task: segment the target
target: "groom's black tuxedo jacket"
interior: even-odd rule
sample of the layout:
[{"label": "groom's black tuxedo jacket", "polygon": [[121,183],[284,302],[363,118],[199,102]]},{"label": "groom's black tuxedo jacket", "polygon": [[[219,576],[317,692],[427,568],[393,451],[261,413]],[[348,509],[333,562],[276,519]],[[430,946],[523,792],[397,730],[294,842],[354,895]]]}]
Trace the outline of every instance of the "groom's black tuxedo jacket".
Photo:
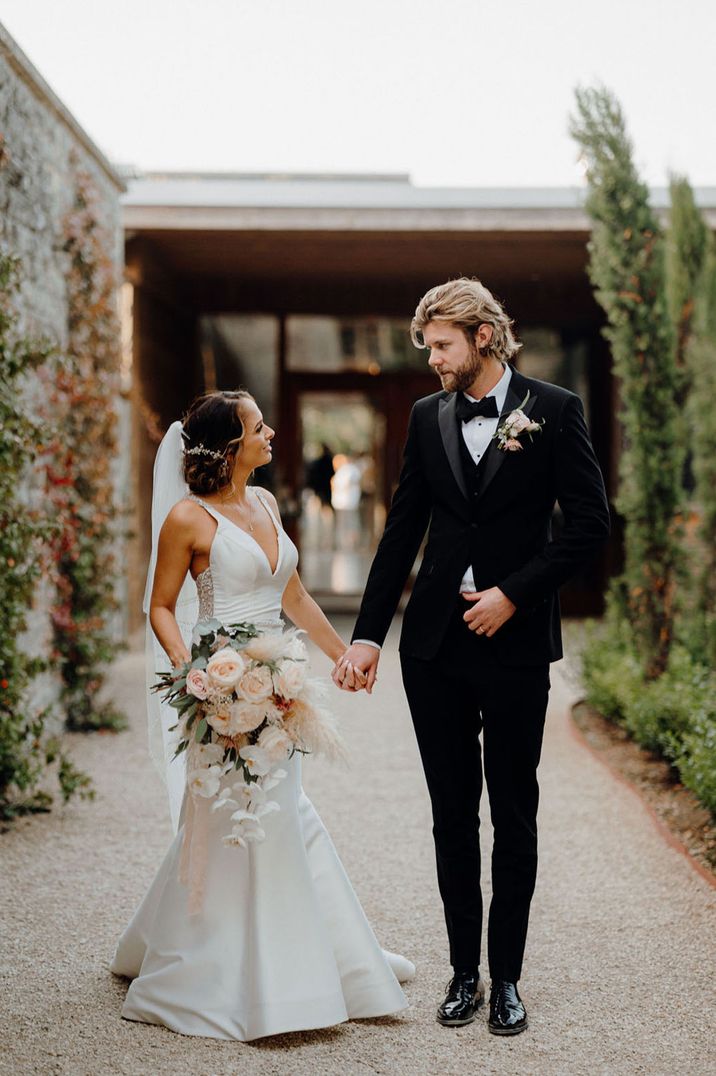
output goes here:
[{"label": "groom's black tuxedo jacket", "polygon": [[[580,398],[561,387],[525,377],[513,370],[502,417],[519,406],[529,391],[530,397],[524,409],[532,420],[544,421],[541,433],[521,436],[522,451],[501,451],[493,440],[475,476],[467,474],[460,443],[462,435],[455,411],[457,394],[440,392],[417,401],[411,414],[401,476],[370,573],[353,636],[382,644],[429,523],[429,535],[420,569],[404,617],[400,648],[408,656],[429,660],[436,655],[457,605],[460,582],[468,564],[472,563],[478,591],[497,585],[516,606],[516,613],[491,639],[476,637],[480,655],[506,665],[537,665],[562,657],[558,589],[590,558],[609,535],[609,513],[602,476],[592,448]],[[557,539],[551,536],[551,516],[557,500],[565,522]]]}]

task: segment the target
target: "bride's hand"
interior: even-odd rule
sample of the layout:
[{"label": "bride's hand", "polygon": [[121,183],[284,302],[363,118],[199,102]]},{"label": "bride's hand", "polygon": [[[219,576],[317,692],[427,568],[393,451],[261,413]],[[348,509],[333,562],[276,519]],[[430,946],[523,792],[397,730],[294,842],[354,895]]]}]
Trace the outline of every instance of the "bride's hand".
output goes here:
[{"label": "bride's hand", "polygon": [[358,691],[366,687],[367,682],[367,676],[361,669],[349,662],[344,661],[345,655],[345,651],[336,662],[332,671],[332,679],[337,686],[345,690]]},{"label": "bride's hand", "polygon": [[370,694],[375,683],[380,652],[377,648],[362,643],[353,643],[338,661],[333,673],[333,680],[342,690],[357,691],[364,689]]}]

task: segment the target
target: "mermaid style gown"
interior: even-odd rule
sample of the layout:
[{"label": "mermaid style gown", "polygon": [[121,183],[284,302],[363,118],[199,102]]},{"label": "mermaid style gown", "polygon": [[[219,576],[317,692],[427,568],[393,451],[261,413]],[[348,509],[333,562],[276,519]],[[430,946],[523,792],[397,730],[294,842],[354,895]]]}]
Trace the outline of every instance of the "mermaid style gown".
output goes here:
[{"label": "mermaid style gown", "polygon": [[[296,754],[284,767],[289,773],[271,793],[282,809],[264,818],[266,840],[241,849],[225,846],[220,839],[230,829],[228,811],[208,812],[202,905],[199,913],[189,914],[189,890],[179,879],[186,796],[179,830],[144,899],[120,939],[111,966],[112,973],[132,979],[121,1013],[126,1019],[161,1025],[184,1034],[245,1041],[272,1034],[331,1026],[347,1020],[397,1013],[408,1005],[398,980],[410,979],[415,970],[408,960],[381,950],[327,832],[301,785],[300,755]],[[197,578],[201,620],[213,616],[226,624],[243,621],[279,626],[282,594],[298,562],[297,550],[260,493],[256,493],[272,519],[278,535],[278,559],[274,573],[263,550],[251,536],[205,502],[199,501],[217,522],[208,569]]]}]

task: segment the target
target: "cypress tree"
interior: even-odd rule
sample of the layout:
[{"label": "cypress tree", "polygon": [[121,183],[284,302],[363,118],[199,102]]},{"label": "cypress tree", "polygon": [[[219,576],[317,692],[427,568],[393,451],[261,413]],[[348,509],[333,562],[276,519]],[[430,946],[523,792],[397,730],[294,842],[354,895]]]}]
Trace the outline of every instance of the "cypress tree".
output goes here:
[{"label": "cypress tree", "polygon": [[693,331],[697,297],[702,286],[709,234],[707,226],[696,204],[692,188],[685,177],[672,176],[670,182],[670,221],[667,235],[666,258],[668,304],[676,340],[675,360],[679,379],[678,399],[681,404],[689,394],[689,378],[687,352]]},{"label": "cypress tree", "polygon": [[571,134],[580,145],[587,167],[588,192],[586,206],[593,223],[588,273],[607,318],[605,334],[610,344],[615,372],[620,381],[623,434],[617,507],[625,524],[625,566],[623,576],[613,584],[612,595],[626,616],[639,660],[648,679],[659,677],[666,667],[674,629],[674,593],[679,554],[677,517],[681,496],[682,450],[679,443],[679,432],[674,335],[666,297],[664,239],[645,187],[637,173],[623,114],[615,97],[603,87],[576,90],[577,111],[570,124]]},{"label": "cypress tree", "polygon": [[716,668],[716,281],[716,246],[709,234],[702,283],[695,304],[693,333],[687,350],[690,390],[686,412],[688,419],[692,465],[695,482],[695,497],[700,521],[698,531],[699,555],[694,564],[695,604],[691,641],[699,658]]}]

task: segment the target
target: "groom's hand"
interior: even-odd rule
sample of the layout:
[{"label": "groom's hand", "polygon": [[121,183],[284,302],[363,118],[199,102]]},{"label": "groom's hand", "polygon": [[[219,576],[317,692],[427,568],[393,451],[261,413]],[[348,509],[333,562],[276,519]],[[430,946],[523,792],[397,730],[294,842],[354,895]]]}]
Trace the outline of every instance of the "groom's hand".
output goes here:
[{"label": "groom's hand", "polygon": [[337,663],[332,675],[333,680],[337,685],[345,690],[359,691],[364,687],[368,694],[372,693],[372,689],[376,679],[380,651],[375,647],[360,643],[353,643],[348,648]]},{"label": "groom's hand", "polygon": [[516,607],[497,586],[482,592],[467,592],[462,595],[466,600],[475,603],[465,613],[463,618],[470,629],[480,635],[492,636],[516,611]]}]

